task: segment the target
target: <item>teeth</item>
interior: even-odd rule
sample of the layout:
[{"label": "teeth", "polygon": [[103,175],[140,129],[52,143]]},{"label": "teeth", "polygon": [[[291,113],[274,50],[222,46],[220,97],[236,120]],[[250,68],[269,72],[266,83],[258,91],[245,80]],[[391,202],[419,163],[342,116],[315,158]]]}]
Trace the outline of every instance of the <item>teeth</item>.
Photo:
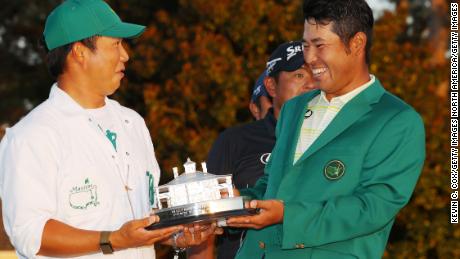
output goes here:
[{"label": "teeth", "polygon": [[328,69],[324,68],[314,68],[316,69],[312,69],[312,72],[314,76],[316,76],[326,71]]}]

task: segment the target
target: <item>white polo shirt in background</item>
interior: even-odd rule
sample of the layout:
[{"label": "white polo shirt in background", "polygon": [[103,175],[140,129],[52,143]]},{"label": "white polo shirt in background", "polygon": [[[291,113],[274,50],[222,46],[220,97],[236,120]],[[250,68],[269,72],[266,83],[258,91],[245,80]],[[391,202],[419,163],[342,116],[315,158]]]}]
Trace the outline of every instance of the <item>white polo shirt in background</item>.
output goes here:
[{"label": "white polo shirt in background", "polygon": [[[36,255],[40,248],[43,229],[48,219],[54,219],[77,228],[97,231],[118,229],[127,221],[148,216],[151,208],[149,193],[149,181],[153,175],[155,187],[159,181],[160,173],[149,132],[142,117],[132,110],[122,106],[115,101],[106,98],[106,111],[114,123],[111,130],[117,133],[116,149],[98,126],[97,117],[84,109],[55,84],[52,88],[49,98],[33,110],[12,128],[8,129],[0,145],[0,193],[2,201],[3,221],[7,233],[20,258],[48,258]],[[139,248],[117,251],[111,255],[103,255],[101,252],[77,258],[156,258],[153,246]]]},{"label": "white polo shirt in background", "polygon": [[345,105],[356,96],[363,91],[369,86],[375,82],[375,78],[374,75],[370,75],[370,81],[346,94],[332,98],[331,101],[327,101],[326,95],[323,91],[311,100],[308,104],[307,112],[304,119],[297,142],[296,150],[294,156],[293,164],[295,164],[297,161],[321,134]]}]

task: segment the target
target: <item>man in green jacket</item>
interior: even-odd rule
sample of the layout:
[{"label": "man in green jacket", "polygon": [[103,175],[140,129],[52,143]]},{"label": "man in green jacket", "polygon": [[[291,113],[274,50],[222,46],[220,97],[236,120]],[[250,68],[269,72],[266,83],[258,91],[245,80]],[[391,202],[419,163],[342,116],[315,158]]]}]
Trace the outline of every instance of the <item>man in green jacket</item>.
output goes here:
[{"label": "man in green jacket", "polygon": [[253,198],[249,206],[260,209],[260,215],[230,218],[227,222],[230,226],[251,228],[236,258],[240,259],[305,258],[318,259],[381,258],[392,226],[397,213],[409,200],[421,171],[425,155],[425,141],[423,121],[414,109],[384,89],[378,79],[368,72],[370,46],[371,48],[373,20],[372,11],[364,0],[305,0],[304,5],[304,59],[311,69],[319,89],[294,98],[283,106],[276,130],[277,141],[264,175],[253,188],[241,190],[241,194]]}]

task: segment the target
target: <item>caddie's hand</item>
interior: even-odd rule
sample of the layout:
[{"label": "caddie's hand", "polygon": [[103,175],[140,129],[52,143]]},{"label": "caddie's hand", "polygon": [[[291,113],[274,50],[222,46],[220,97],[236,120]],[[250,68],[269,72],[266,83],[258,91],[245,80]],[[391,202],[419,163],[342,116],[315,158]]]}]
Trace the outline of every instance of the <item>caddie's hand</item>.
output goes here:
[{"label": "caddie's hand", "polygon": [[284,215],[284,203],[279,200],[252,200],[246,204],[246,208],[259,208],[260,210],[259,214],[256,215],[232,217],[227,220],[227,225],[231,227],[260,229],[274,224],[282,223]]},{"label": "caddie's hand", "polygon": [[144,228],[154,223],[159,222],[159,217],[155,215],[150,216],[139,220],[134,220],[126,222],[119,230],[112,232],[110,236],[110,240],[114,249],[121,249],[144,246],[151,245],[161,240],[167,239],[173,234],[179,232],[183,230],[183,226],[175,226],[149,231]]},{"label": "caddie's hand", "polygon": [[176,246],[181,248],[199,245],[207,240],[211,235],[224,233],[222,229],[217,227],[216,223],[213,222],[209,224],[199,224],[199,223],[184,227],[183,233],[178,236],[176,240]]}]

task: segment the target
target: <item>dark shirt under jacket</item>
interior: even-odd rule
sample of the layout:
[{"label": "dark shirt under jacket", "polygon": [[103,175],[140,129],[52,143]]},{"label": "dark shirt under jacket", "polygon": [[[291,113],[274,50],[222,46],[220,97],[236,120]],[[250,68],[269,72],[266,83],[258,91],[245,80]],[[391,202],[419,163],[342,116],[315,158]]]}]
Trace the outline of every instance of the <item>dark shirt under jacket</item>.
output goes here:
[{"label": "dark shirt under jacket", "polygon": [[[207,168],[209,173],[216,174],[231,174],[235,188],[240,189],[254,186],[257,180],[263,175],[266,162],[275,144],[275,136],[276,120],[273,114],[273,110],[271,108],[264,119],[242,125],[229,128],[220,134],[214,143],[208,155],[207,162]],[[240,240],[243,233],[239,233],[225,231],[224,234],[218,237],[218,259],[233,259],[240,245]]]}]

